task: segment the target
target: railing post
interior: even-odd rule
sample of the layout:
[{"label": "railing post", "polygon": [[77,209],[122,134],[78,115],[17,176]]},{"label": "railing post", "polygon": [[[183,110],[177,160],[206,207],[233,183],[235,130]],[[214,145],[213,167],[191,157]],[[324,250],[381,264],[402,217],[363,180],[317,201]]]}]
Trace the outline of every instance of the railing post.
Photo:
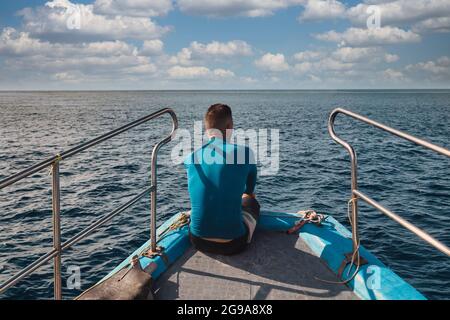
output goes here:
[{"label": "railing post", "polygon": [[55,161],[52,165],[52,191],[53,233],[53,243],[54,249],[58,252],[54,258],[54,297],[57,301],[62,299],[61,268],[61,240],[60,217],[60,188],[59,165],[59,160],[55,160]]},{"label": "railing post", "polygon": [[151,164],[151,215],[150,232],[151,252],[157,252],[156,239],[156,222],[157,188],[157,154],[159,147],[158,143],[154,148],[152,153]]},{"label": "railing post", "polygon": [[[352,191],[358,190],[357,175],[357,158],[356,153],[351,145],[337,136],[334,129],[334,125],[335,119],[337,115],[340,111],[340,109],[336,109],[329,115],[328,126],[328,130],[330,135],[334,140],[345,148],[348,152],[350,157],[351,163],[351,197],[350,201],[351,209],[351,214],[352,238],[352,250],[354,254],[359,248],[359,241],[358,218],[358,196]],[[357,264],[363,263],[361,256],[360,261],[356,261]]]},{"label": "railing post", "polygon": [[157,214],[156,210],[157,204],[157,157],[159,149],[165,144],[172,140],[178,127],[178,122],[177,118],[175,114],[172,109],[167,109],[173,120],[173,125],[171,134],[163,140],[159,141],[154,147],[152,151],[151,160],[151,211],[150,234],[150,250],[145,254],[149,257],[152,257],[156,255],[161,255],[164,249],[164,248],[157,246],[157,237],[156,218]]},{"label": "railing post", "polygon": [[352,190],[358,190],[357,175],[357,159],[355,151],[351,148],[353,152],[350,152],[351,162],[351,208],[352,232],[353,252],[357,252],[355,251],[358,250],[359,242],[358,215],[358,198]]}]

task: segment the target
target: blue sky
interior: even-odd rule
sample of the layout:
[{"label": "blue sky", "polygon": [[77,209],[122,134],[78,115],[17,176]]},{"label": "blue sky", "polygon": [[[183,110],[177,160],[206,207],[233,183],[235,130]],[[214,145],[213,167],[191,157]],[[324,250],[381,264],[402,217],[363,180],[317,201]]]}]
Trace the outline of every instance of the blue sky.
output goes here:
[{"label": "blue sky", "polygon": [[320,89],[405,88],[450,88],[450,0],[378,0],[356,1],[321,0],[92,0],[72,0],[32,1],[16,0],[0,2],[0,90],[133,89]]}]

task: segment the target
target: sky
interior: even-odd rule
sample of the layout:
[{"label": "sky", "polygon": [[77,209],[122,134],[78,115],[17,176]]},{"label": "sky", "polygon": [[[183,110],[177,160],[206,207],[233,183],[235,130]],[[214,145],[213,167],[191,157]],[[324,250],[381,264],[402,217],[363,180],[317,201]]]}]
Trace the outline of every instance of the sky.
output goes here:
[{"label": "sky", "polygon": [[7,0],[0,2],[0,90],[176,90],[259,89],[375,89],[450,88],[450,0],[376,0],[354,1],[322,0],[64,0],[42,1]]}]

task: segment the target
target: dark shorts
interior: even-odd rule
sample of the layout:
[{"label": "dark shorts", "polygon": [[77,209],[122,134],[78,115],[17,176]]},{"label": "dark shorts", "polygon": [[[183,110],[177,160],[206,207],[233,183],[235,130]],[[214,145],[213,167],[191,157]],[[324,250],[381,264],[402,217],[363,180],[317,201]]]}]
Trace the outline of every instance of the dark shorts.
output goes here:
[{"label": "dark shorts", "polygon": [[[248,233],[249,231],[247,225],[244,224],[246,228],[246,232],[243,236],[224,243],[209,241],[191,234],[189,233],[191,243],[192,243],[197,250],[204,252],[216,254],[227,255],[231,255],[239,253],[245,250],[247,246]],[[243,198],[242,201],[242,210],[243,210],[251,214],[257,222],[259,217],[260,211],[260,206],[256,199],[250,198]]]}]

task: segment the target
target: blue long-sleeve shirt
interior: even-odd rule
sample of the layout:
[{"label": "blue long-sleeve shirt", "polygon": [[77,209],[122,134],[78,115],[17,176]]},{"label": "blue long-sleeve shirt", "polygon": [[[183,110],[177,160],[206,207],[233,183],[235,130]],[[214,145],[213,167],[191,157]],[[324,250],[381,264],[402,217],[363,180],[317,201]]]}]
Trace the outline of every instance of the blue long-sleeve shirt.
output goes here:
[{"label": "blue long-sleeve shirt", "polygon": [[253,153],[248,147],[228,143],[220,138],[212,138],[206,144],[188,156],[184,163],[187,170],[188,187],[191,203],[191,215],[190,230],[192,234],[198,237],[228,239],[233,239],[243,236],[246,231],[243,221],[241,207],[242,193],[254,193],[257,176],[257,170]]}]

